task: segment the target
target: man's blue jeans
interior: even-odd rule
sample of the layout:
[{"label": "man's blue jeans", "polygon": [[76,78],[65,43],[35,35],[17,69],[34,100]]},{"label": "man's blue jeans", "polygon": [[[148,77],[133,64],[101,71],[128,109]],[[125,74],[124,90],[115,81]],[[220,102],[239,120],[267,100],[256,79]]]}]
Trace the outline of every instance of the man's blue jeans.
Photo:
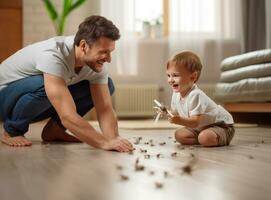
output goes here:
[{"label": "man's blue jeans", "polygon": [[[42,75],[37,75],[35,76],[31,76],[11,83],[5,88],[0,91],[0,120],[2,120],[4,124],[4,128],[12,137],[24,135],[28,131],[30,123],[36,122],[50,117],[54,118],[60,122],[59,118],[55,110],[52,105],[49,101],[45,92],[44,84],[44,80]],[[91,95],[89,86],[89,82],[85,80],[73,85],[68,87],[76,105],[77,113],[81,116],[85,115],[93,107],[93,103]],[[110,77],[108,80],[108,85],[111,96],[114,91],[114,85]]]}]

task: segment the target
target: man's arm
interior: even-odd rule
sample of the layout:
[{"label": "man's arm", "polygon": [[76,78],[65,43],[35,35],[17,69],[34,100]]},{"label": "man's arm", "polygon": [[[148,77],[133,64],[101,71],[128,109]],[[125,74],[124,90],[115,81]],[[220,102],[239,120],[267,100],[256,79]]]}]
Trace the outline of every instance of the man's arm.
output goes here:
[{"label": "man's arm", "polygon": [[131,150],[125,146],[128,146],[122,141],[109,141],[103,136],[96,131],[87,121],[77,114],[75,104],[71,95],[64,80],[60,78],[50,74],[44,73],[44,80],[45,90],[49,100],[52,104],[56,110],[59,116],[64,127],[71,131],[77,138],[86,143],[90,145],[95,147],[100,148],[107,150],[127,151]]},{"label": "man's arm", "polygon": [[111,97],[109,92],[108,85],[106,84],[92,84],[90,85],[92,98],[94,103],[97,115],[98,120],[103,134],[106,138],[111,139],[117,138],[119,136],[118,129],[117,118],[115,113],[113,109]]}]

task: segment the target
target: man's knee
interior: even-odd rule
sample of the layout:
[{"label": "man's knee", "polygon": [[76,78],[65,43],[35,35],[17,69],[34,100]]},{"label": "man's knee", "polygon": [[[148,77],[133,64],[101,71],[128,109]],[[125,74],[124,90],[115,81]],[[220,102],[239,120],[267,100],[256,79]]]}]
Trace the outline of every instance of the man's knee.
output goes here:
[{"label": "man's knee", "polygon": [[[0,116],[1,120],[5,121],[8,117],[10,117],[12,112],[14,112],[14,108],[18,105],[22,107],[23,108],[25,108],[25,104],[34,102],[35,99],[39,104],[40,105],[44,105],[40,103],[45,101],[46,105],[48,101],[44,87],[44,80],[42,75],[34,75],[36,76],[32,76],[25,78],[21,79],[11,83],[5,88],[1,92],[0,100],[1,104],[0,109]],[[26,113],[30,111],[26,109]]]},{"label": "man's knee", "polygon": [[115,87],[112,79],[109,77],[108,80],[108,86],[110,93],[111,97],[112,96],[115,90]]}]

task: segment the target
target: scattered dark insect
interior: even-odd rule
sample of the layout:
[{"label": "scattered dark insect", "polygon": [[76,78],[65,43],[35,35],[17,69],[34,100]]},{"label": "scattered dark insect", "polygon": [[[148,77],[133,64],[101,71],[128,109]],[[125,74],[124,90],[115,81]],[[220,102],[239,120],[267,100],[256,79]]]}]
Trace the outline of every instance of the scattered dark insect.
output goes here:
[{"label": "scattered dark insect", "polygon": [[147,153],[147,149],[140,149],[140,152],[143,153]]},{"label": "scattered dark insect", "polygon": [[266,142],[262,139],[261,142],[262,143]]},{"label": "scattered dark insect", "polygon": [[149,143],[150,146],[156,146],[153,144],[153,140],[151,138],[148,143]]},{"label": "scattered dark insect", "polygon": [[146,142],[143,144],[148,145],[149,145],[149,142]]},{"label": "scattered dark insect", "polygon": [[192,173],[193,167],[195,164],[197,160],[194,155],[195,154],[191,154],[192,158],[186,165],[182,167],[182,173],[185,174],[191,175]]},{"label": "scattered dark insect", "polygon": [[136,145],[140,143],[140,140],[136,139],[137,140],[133,143]]},{"label": "scattered dark insect", "polygon": [[126,181],[129,180],[129,177],[125,175],[121,174],[120,177],[122,181]]},{"label": "scattered dark insect", "polygon": [[159,143],[159,145],[165,145],[166,143],[167,142],[163,142]]},{"label": "scattered dark insect", "polygon": [[137,140],[133,143],[135,144],[137,144],[135,145],[139,144],[142,139],[142,137],[139,137],[135,139]]},{"label": "scattered dark insect", "polygon": [[188,164],[182,167],[182,169],[184,174],[186,174],[191,175],[192,171],[192,166],[191,166]]},{"label": "scattered dark insect", "polygon": [[159,189],[163,188],[163,183],[159,182],[155,182],[155,186],[158,190]]},{"label": "scattered dark insect", "polygon": [[190,155],[193,159],[195,156],[192,152]]},{"label": "scattered dark insect", "polygon": [[255,158],[251,155],[249,155],[248,157],[249,159],[253,159]]},{"label": "scattered dark insect", "polygon": [[119,170],[123,170],[123,167],[119,165],[116,165],[116,169]]},{"label": "scattered dark insect", "polygon": [[149,159],[151,157],[149,156],[151,155],[148,154],[144,155],[145,160],[146,159]]},{"label": "scattered dark insect", "polygon": [[172,139],[172,137],[170,136],[167,138]]},{"label": "scattered dark insect", "polygon": [[164,176],[166,179],[169,175],[170,174],[166,171],[164,171]]},{"label": "scattered dark insect", "polygon": [[161,154],[157,154],[156,156],[157,158],[161,158],[162,155]]},{"label": "scattered dark insect", "polygon": [[128,152],[128,154],[133,155],[135,150],[137,149],[133,148],[133,150]]},{"label": "scattered dark insect", "polygon": [[181,150],[185,149],[184,146],[180,145],[178,145],[178,149],[182,149]]},{"label": "scattered dark insect", "polygon": [[135,167],[135,171],[144,171],[145,167],[142,165],[136,165]]},{"label": "scattered dark insect", "polygon": [[150,171],[149,173],[150,175],[154,175],[156,173],[154,171]]},{"label": "scattered dark insect", "polygon": [[142,171],[146,168],[142,165],[139,165],[139,158],[137,158],[135,164],[135,171]]},{"label": "scattered dark insect", "polygon": [[171,152],[171,157],[176,157],[177,156],[177,152],[173,152],[172,154]]},{"label": "scattered dark insect", "polygon": [[175,141],[174,139],[174,143],[177,143],[176,139]]}]

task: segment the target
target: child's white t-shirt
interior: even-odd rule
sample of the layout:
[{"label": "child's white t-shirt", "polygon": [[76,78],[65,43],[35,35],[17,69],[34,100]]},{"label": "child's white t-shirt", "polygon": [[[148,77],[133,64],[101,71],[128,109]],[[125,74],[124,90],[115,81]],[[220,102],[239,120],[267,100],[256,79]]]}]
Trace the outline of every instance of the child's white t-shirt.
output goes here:
[{"label": "child's white t-shirt", "polygon": [[222,106],[218,105],[201,90],[198,88],[196,84],[194,84],[190,91],[188,93],[185,97],[182,97],[180,93],[173,93],[171,103],[171,109],[173,112],[177,112],[181,117],[186,117],[188,118],[192,116],[199,115],[203,115],[203,119],[202,123],[196,128],[200,128],[214,123],[223,121],[227,124],[233,124],[234,122],[232,117],[230,113],[223,108]]}]

